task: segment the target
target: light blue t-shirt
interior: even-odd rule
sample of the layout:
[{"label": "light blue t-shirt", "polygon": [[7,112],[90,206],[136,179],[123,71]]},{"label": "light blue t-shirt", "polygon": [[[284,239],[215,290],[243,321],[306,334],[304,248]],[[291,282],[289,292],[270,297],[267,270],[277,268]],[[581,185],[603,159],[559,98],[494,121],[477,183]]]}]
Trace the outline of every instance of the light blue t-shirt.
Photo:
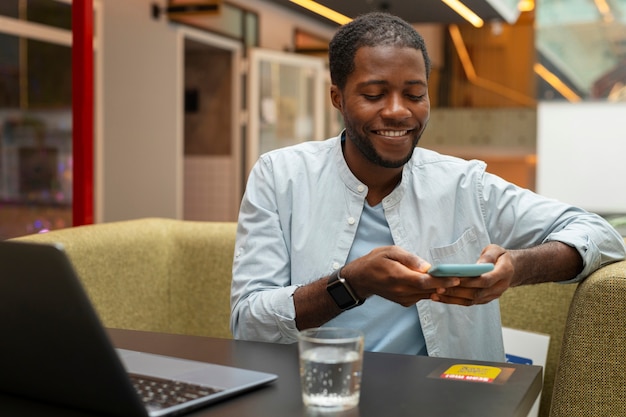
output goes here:
[{"label": "light blue t-shirt", "polygon": [[[329,326],[357,328],[366,330],[365,345],[365,350],[395,353],[418,354],[427,355],[425,341],[420,325],[418,312],[415,306],[405,307],[378,296],[372,296],[367,299],[368,308],[361,311],[357,314],[349,314],[350,311],[345,312],[324,325]],[[394,242],[385,217],[382,203],[372,207],[366,201],[357,228],[354,242],[350,250],[346,264],[370,252],[377,247],[393,245]]]}]

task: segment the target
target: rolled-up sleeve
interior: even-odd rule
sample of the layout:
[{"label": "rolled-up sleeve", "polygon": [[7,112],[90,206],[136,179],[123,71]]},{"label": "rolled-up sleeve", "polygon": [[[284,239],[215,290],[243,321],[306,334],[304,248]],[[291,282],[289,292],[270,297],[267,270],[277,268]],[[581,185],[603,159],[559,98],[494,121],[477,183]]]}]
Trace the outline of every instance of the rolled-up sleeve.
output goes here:
[{"label": "rolled-up sleeve", "polygon": [[[491,231],[493,242],[508,248],[522,248],[536,245],[550,241],[558,241],[577,249],[583,261],[583,270],[574,278],[563,283],[579,282],[601,266],[624,259],[626,252],[623,238],[619,234],[607,221],[600,216],[577,207],[552,199],[546,198],[526,189],[520,188],[497,177],[486,173],[481,184],[486,217],[487,229]],[[489,200],[496,202],[490,205]]]},{"label": "rolled-up sleeve", "polygon": [[565,282],[578,282],[582,280],[599,268],[610,263],[623,260],[626,255],[626,249],[622,238],[615,229],[602,218],[596,214],[583,212],[578,215],[564,228],[549,235],[546,240],[549,241],[559,241],[576,248],[583,260],[583,269],[579,275],[573,279]]}]

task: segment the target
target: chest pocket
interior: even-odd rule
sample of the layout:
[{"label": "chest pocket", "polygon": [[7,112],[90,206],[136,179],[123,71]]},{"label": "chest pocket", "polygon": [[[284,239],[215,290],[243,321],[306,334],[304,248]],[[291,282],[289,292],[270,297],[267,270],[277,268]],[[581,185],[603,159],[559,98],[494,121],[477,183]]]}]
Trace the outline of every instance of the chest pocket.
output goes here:
[{"label": "chest pocket", "polygon": [[448,245],[430,248],[430,258],[434,264],[447,263],[475,263],[483,249],[475,231],[472,227],[465,230],[461,236],[455,241]]}]

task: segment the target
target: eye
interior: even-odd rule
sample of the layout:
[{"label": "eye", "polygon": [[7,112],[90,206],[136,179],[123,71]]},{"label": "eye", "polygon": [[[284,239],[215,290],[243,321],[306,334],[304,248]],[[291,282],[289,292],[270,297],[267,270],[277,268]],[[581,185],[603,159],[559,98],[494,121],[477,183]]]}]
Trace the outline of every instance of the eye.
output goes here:
[{"label": "eye", "polygon": [[411,101],[420,101],[424,99],[426,95],[413,95],[409,94],[408,97]]},{"label": "eye", "polygon": [[383,97],[383,95],[381,94],[374,95],[368,94],[363,94],[366,100],[374,101],[379,99]]}]

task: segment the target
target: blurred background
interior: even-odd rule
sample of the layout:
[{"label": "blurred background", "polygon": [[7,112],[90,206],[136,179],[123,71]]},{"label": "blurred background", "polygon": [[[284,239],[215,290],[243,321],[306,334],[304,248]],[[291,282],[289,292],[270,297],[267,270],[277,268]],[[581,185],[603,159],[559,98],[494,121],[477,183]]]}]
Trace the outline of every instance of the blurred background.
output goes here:
[{"label": "blurred background", "polygon": [[[425,37],[433,63],[429,89],[432,106],[431,120],[420,145],[462,157],[486,160],[489,170],[519,185],[605,215],[625,235],[626,195],[621,191],[626,177],[624,122],[626,111],[626,0],[468,0],[463,3],[475,16],[463,16],[443,0],[347,0],[343,1],[241,0],[215,1],[88,0],[94,12],[84,23],[93,31],[93,82],[93,106],[72,106],[73,72],[72,2],[68,0],[3,0],[0,4],[0,239],[79,224],[155,216],[196,220],[235,221],[247,174],[261,152],[306,140],[321,140],[338,134],[343,126],[328,98],[327,45],[341,21],[371,10],[386,10],[410,21]],[[93,193],[93,207],[81,218],[74,215],[85,210],[73,197],[77,185]],[[86,136],[73,135],[73,122],[93,114],[93,133]],[[78,140],[93,144],[93,154],[77,165],[73,151]],[[93,177],[81,167],[86,163]],[[313,12],[310,5],[322,6]]]}]

